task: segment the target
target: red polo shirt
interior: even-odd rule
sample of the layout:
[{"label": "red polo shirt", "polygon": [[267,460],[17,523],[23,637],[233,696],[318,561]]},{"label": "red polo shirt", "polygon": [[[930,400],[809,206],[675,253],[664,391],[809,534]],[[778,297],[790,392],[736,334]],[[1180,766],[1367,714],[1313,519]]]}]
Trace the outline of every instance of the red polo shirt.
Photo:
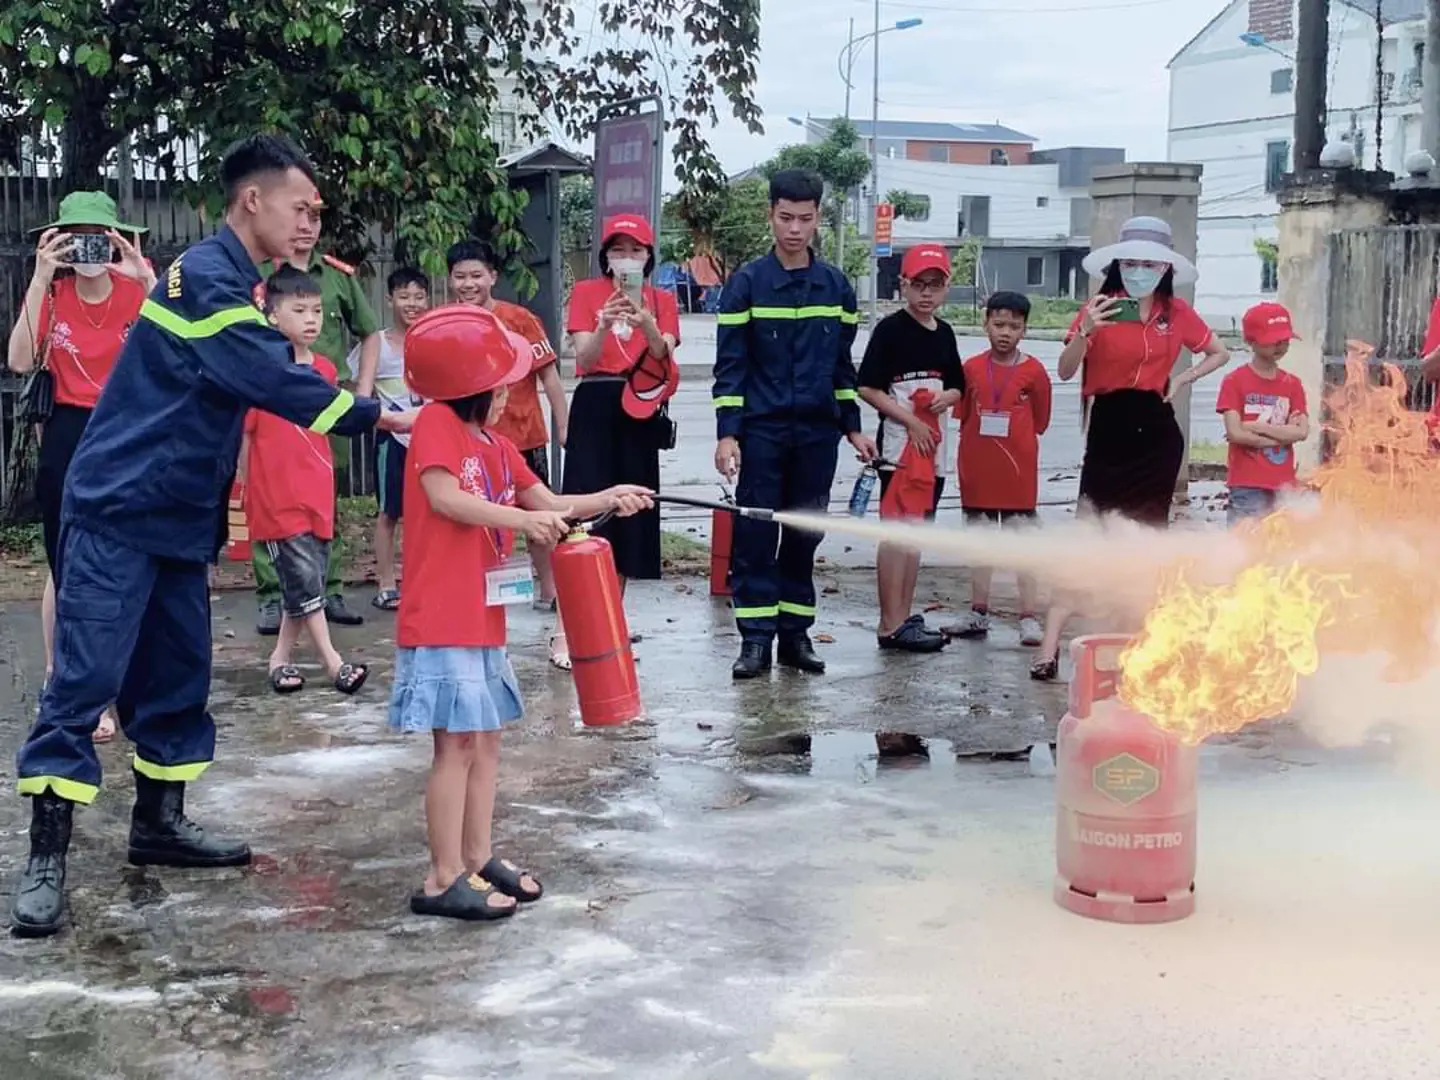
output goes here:
[{"label": "red polo shirt", "polygon": [[[1157,301],[1147,322],[1114,323],[1093,332],[1083,364],[1082,392],[1085,397],[1127,389],[1147,390],[1163,394],[1182,348],[1198,353],[1208,345],[1213,335],[1209,327],[1187,302],[1173,297],[1168,303]],[[1077,313],[1066,336],[1067,344],[1078,332],[1084,311]]]}]

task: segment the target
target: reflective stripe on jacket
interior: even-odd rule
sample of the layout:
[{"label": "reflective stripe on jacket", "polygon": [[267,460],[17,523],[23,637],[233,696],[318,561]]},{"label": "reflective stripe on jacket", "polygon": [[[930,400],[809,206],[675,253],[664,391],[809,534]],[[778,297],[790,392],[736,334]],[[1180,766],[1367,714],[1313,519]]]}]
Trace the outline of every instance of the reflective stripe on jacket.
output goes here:
[{"label": "reflective stripe on jacket", "polygon": [[724,288],[717,317],[717,346],[713,394],[719,438],[739,436],[745,423],[761,421],[836,427],[837,434],[861,430],[856,371],[851,354],[858,323],[855,293],[840,270],[814,256],[806,269],[787,271],[772,252],[736,271]]}]

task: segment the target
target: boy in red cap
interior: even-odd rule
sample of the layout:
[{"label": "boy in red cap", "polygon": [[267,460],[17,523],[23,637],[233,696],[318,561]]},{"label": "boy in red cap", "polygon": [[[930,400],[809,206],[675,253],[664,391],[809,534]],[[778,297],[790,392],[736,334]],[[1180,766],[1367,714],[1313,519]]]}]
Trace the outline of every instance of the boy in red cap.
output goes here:
[{"label": "boy in red cap", "polygon": [[1252,307],[1243,317],[1243,334],[1253,356],[1250,363],[1229,373],[1221,383],[1216,410],[1223,415],[1229,449],[1227,479],[1230,492],[1228,519],[1232,525],[1243,518],[1266,516],[1275,509],[1280,492],[1294,487],[1297,468],[1293,446],[1309,437],[1309,425],[1305,393],[1300,379],[1278,367],[1295,338],[1290,313],[1281,304],[1263,303]]},{"label": "boy in red cap", "polygon": [[422,888],[409,900],[413,913],[476,921],[506,918],[521,904],[540,899],[543,889],[537,877],[493,853],[491,833],[502,727],[522,717],[520,693],[506,651],[506,605],[531,599],[530,562],[513,558],[514,532],[523,532],[532,544],[554,545],[571,531],[568,519],[612,512],[625,517],[652,507],[649,490],[623,484],[595,494],[557,497],[536,477],[513,442],[492,429],[506,407],[509,387],[533,376],[535,358],[529,340],[508,330],[495,314],[482,307],[462,304],[433,309],[412,323],[405,340],[405,379],[412,391],[427,400],[414,424],[406,466],[404,509],[407,532],[407,573],[397,621],[397,656],[389,719],[395,731],[432,734],[433,758],[425,799],[431,866]]},{"label": "boy in red cap", "polygon": [[[882,519],[933,519],[944,487],[944,473],[951,456],[944,451],[945,416],[963,397],[965,379],[953,328],[935,315],[948,290],[951,266],[948,251],[939,244],[922,244],[908,250],[902,261],[901,275],[906,307],[880,321],[873,331],[858,374],[858,395],[881,415],[876,442],[880,458],[896,467],[880,472]],[[926,626],[922,615],[911,613],[919,566],[919,552],[882,544],[877,554],[877,586],[881,611],[877,634],[880,649],[928,653],[943,650],[946,638]]]}]

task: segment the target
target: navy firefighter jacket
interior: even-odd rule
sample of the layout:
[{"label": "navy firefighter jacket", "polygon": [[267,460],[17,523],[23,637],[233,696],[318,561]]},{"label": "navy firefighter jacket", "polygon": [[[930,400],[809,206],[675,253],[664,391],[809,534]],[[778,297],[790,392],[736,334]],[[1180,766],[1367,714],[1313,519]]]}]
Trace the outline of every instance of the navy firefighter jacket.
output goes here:
[{"label": "navy firefighter jacket", "polygon": [[267,322],[256,304],[261,277],[240,239],[228,227],[184,252],[167,270],[143,306],[86,427],[67,474],[61,521],[108,537],[128,547],[162,558],[208,563],[216,556],[218,527],[235,471],[245,412],[258,407],[321,433],[357,434],[375,425],[380,405],[335,388],[309,367],[294,364],[291,344]]},{"label": "navy firefighter jacket", "polygon": [[857,390],[857,374],[851,354],[858,323],[855,293],[839,269],[814,256],[807,267],[792,271],[784,268],[773,252],[740,268],[723,289],[717,321],[717,353],[714,371],[713,402],[717,412],[717,438],[739,437],[745,424],[761,422],[831,428],[846,435],[861,430]]}]

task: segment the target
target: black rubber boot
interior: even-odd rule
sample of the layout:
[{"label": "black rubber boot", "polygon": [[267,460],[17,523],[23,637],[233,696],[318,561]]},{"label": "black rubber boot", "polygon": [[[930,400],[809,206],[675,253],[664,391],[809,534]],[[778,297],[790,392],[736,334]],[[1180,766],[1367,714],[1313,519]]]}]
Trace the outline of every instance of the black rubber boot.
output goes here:
[{"label": "black rubber boot", "polygon": [[825,674],[826,664],[816,653],[808,636],[802,634],[794,637],[782,639],[779,643],[777,653],[777,660],[783,666],[811,674]]},{"label": "black rubber boot", "polygon": [[128,859],[133,864],[191,868],[241,866],[251,863],[251,851],[247,844],[210,837],[205,830],[184,815],[184,784],[176,781],[160,781],[135,773],[136,799],[133,810]]},{"label": "black rubber boot", "polygon": [[343,596],[335,595],[327,598],[325,610],[327,622],[334,625],[353,627],[363,625],[364,617],[350,611]]},{"label": "black rubber boot", "polygon": [[737,680],[750,680],[758,678],[768,673],[772,666],[771,649],[768,644],[756,641],[747,641],[743,643],[740,655],[732,667],[732,679]]},{"label": "black rubber boot", "polygon": [[73,803],[48,791],[32,798],[32,816],[29,861],[15,887],[11,913],[11,930],[18,937],[45,937],[58,933],[64,920],[66,859],[72,828]]}]

